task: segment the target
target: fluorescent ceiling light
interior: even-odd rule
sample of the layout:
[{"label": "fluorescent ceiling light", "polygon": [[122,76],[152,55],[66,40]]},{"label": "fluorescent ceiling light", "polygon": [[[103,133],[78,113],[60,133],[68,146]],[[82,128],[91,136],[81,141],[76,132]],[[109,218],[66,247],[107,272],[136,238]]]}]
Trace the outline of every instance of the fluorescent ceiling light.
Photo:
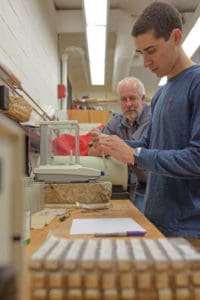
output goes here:
[{"label": "fluorescent ceiling light", "polygon": [[[86,21],[86,33],[88,49],[88,53],[90,64],[90,73],[91,81],[92,85],[104,85],[105,79],[105,67],[106,45],[106,35],[107,31],[106,27],[107,23],[107,6],[108,8],[107,0],[84,0],[84,5]],[[95,72],[95,66],[98,68]]]},{"label": "fluorescent ceiling light", "polygon": [[93,26],[87,26],[86,32],[87,32],[88,51],[89,57],[90,62],[94,62],[96,61],[105,63],[105,55],[106,35],[106,30],[105,26],[97,26],[99,27]]},{"label": "fluorescent ceiling light", "polygon": [[166,84],[167,82],[167,76],[165,76],[161,78],[158,84],[160,86],[162,86]]},{"label": "fluorescent ceiling light", "polygon": [[199,37],[200,33],[200,17],[199,17],[195,24],[187,36],[184,42],[183,43],[183,48],[186,54],[191,58],[200,45],[200,41],[198,37]]},{"label": "fluorescent ceiling light", "polygon": [[[92,85],[104,85],[105,77],[105,58],[106,38],[106,27],[104,26],[97,26],[99,27],[93,26],[87,26],[86,32],[87,32],[88,51],[90,64],[90,69],[91,81]],[[95,67],[97,68],[95,71]]]},{"label": "fluorescent ceiling light", "polygon": [[107,23],[107,0],[84,0],[84,4],[86,21],[87,25],[104,25],[104,27]]},{"label": "fluorescent ceiling light", "polygon": [[90,63],[90,69],[91,75],[92,85],[104,85],[105,77],[105,63],[101,63],[95,62],[94,63]]},{"label": "fluorescent ceiling light", "polygon": [[[200,34],[200,17],[199,17],[189,33],[185,39],[182,45],[183,49],[188,56],[190,59],[199,47],[200,45],[200,39],[198,38]],[[162,77],[159,83],[159,87],[160,86],[164,85],[167,81],[167,77]]]}]

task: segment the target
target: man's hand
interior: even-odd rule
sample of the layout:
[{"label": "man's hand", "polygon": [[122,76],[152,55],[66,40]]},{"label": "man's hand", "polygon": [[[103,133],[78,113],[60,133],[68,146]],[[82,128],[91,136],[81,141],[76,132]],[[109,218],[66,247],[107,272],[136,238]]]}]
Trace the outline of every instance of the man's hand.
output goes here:
[{"label": "man's hand", "polygon": [[102,133],[97,129],[95,129],[91,131],[91,141],[92,145],[89,150],[88,155],[93,156],[108,156],[108,154],[103,152],[102,151],[99,146],[100,135],[101,136],[108,136]]},{"label": "man's hand", "polygon": [[96,145],[101,152],[111,156],[117,160],[118,160],[125,163],[134,164],[133,148],[132,148],[125,143],[122,139],[115,135],[109,135],[101,134],[97,137],[96,135],[94,138]]},{"label": "man's hand", "polygon": [[96,129],[95,129],[91,131],[91,140],[93,147],[97,147],[99,141],[100,131]]}]

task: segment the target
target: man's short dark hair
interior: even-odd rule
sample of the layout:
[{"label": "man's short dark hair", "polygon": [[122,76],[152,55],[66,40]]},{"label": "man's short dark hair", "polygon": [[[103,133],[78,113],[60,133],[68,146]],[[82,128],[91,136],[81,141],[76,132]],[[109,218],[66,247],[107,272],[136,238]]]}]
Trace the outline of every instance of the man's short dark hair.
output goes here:
[{"label": "man's short dark hair", "polygon": [[158,38],[162,37],[166,40],[168,40],[173,29],[178,28],[182,31],[182,25],[181,16],[177,9],[171,5],[166,3],[160,2],[153,2],[144,9],[136,20],[132,30],[132,36],[137,37],[138,35],[146,33],[152,30],[154,31],[154,34],[156,38]]}]

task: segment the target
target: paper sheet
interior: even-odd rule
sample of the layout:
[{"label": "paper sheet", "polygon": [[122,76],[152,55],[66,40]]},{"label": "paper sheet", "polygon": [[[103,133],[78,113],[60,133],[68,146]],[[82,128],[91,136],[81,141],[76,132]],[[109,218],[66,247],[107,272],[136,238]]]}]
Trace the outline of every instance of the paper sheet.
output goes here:
[{"label": "paper sheet", "polygon": [[52,221],[57,215],[61,215],[66,213],[66,209],[46,209],[39,211],[33,214],[32,213],[31,220],[31,228],[34,229],[40,229],[44,227]]},{"label": "paper sheet", "polygon": [[104,233],[123,232],[134,231],[144,233],[147,231],[131,218],[90,218],[88,219],[74,219],[71,226],[70,233],[71,234],[89,234]]}]

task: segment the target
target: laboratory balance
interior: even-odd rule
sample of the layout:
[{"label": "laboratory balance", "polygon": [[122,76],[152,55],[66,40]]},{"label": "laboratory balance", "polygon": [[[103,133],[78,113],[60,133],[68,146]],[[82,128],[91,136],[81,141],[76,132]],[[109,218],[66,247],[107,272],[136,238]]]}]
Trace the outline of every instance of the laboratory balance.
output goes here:
[{"label": "laboratory balance", "polygon": [[[67,121],[45,121],[40,123],[40,165],[34,169],[36,180],[42,180],[45,182],[58,182],[62,183],[79,182],[86,182],[95,181],[104,174],[102,170],[90,167],[80,165],[79,146],[79,123],[75,120]],[[66,134],[70,143],[66,142],[66,146],[68,154],[60,155],[65,157],[58,162],[57,157],[59,152],[59,148],[58,139]]]}]

